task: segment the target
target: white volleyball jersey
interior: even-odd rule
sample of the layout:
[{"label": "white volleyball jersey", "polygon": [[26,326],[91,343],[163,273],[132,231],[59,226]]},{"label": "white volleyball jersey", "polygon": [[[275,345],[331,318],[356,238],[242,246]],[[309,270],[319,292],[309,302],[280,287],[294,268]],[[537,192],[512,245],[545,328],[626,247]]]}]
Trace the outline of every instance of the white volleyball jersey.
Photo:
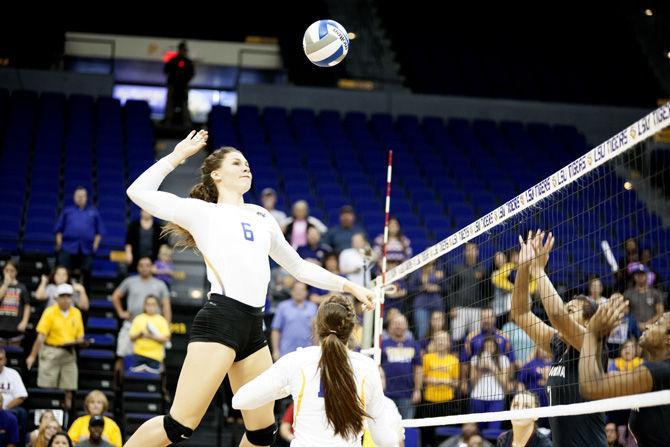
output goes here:
[{"label": "white volleyball jersey", "polygon": [[210,293],[222,294],[254,307],[261,307],[265,305],[270,273],[268,255],[300,281],[318,288],[342,292],[345,280],[312,263],[303,260],[286,241],[274,217],[264,208],[250,204],[237,205],[211,203],[191,198],[182,198],[158,189],[163,180],[174,168],[168,160],[161,159],[146,171],[128,188],[127,193],[133,202],[154,216],[181,226],[190,232],[205,260],[208,279],[211,285]]},{"label": "white volleyball jersey", "polygon": [[[321,353],[320,345],[299,349],[282,357],[269,369],[250,382],[243,385],[233,397],[233,407],[237,409],[253,409],[272,401],[291,395],[294,403],[294,421],[293,425],[295,438],[291,443],[291,447],[321,446],[328,447],[361,446],[361,435],[355,438],[347,439],[336,436],[326,417],[325,407],[318,366]],[[366,412],[371,417],[366,420],[368,428],[376,445],[380,447],[397,446],[402,438],[401,418],[394,403],[383,395],[380,373],[373,360],[360,353],[349,351],[349,359],[353,368],[358,392]]]}]

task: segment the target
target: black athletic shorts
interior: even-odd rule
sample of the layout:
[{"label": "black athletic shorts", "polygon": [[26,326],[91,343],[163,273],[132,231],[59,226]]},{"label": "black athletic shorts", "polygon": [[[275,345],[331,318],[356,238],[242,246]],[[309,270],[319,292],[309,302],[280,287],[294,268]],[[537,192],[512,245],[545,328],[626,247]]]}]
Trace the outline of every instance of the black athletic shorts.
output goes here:
[{"label": "black athletic shorts", "polygon": [[235,361],[240,361],[267,345],[267,340],[263,331],[264,313],[263,307],[258,308],[247,305],[229,297],[217,294],[211,294],[209,299],[203,307],[196,315],[191,327],[189,342],[213,342],[220,343],[233,349],[236,353]]}]

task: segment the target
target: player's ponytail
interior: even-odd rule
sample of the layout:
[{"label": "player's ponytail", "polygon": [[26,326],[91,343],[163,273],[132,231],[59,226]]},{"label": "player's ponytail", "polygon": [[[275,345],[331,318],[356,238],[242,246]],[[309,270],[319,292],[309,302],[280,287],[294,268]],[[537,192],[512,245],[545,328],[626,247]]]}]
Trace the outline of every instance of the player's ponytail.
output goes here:
[{"label": "player's ponytail", "polygon": [[[217,203],[218,197],[218,191],[210,174],[219,168],[226,155],[232,152],[240,152],[232,147],[221,147],[205,158],[201,166],[201,182],[192,187],[189,197],[202,200],[206,202]],[[196,249],[196,244],[194,238],[187,230],[174,223],[170,222],[162,227],[161,237],[168,237],[172,235],[176,236],[178,240],[174,243],[175,248],[189,248]]]},{"label": "player's ponytail", "polygon": [[322,354],[319,363],[321,375],[321,383],[325,404],[326,416],[336,435],[349,439],[359,436],[363,430],[363,418],[367,416],[358,393],[353,369],[349,360],[347,344],[355,323],[356,316],[351,300],[341,295],[333,295],[320,305],[316,319],[316,329],[321,345]]}]

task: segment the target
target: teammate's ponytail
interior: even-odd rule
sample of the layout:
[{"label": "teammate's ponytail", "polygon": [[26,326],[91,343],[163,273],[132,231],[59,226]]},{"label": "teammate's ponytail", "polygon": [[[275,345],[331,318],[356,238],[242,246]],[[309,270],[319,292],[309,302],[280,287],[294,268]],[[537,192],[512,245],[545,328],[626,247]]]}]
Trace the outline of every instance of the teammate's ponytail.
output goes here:
[{"label": "teammate's ponytail", "polygon": [[[214,151],[214,152],[205,158],[201,166],[201,182],[195,185],[191,190],[189,196],[193,198],[202,200],[206,202],[216,203],[218,199],[218,191],[210,174],[219,168],[226,155],[233,152],[240,152],[232,147],[224,147]],[[171,235],[178,237],[174,248],[196,248],[196,244],[192,235],[185,229],[176,224],[170,222],[162,227],[161,237],[168,237]]]},{"label": "teammate's ponytail", "polygon": [[316,319],[316,331],[320,341],[322,353],[319,363],[322,387],[325,404],[326,416],[335,433],[345,439],[358,437],[363,432],[363,418],[367,416],[357,391],[353,368],[349,360],[347,344],[353,328],[356,317],[353,305],[349,298],[339,295],[333,295],[320,305]]}]

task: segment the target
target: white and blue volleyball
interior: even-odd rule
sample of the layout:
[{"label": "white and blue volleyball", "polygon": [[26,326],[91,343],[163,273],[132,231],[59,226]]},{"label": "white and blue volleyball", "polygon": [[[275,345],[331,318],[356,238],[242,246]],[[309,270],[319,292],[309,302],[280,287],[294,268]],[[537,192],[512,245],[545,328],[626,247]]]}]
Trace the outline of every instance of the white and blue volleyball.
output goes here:
[{"label": "white and blue volleyball", "polygon": [[303,39],[303,48],[307,57],[311,62],[320,67],[330,67],[335,65],[342,61],[347,55],[349,46],[349,40],[347,32],[339,23],[333,20],[319,20],[310,25],[305,32]]}]

